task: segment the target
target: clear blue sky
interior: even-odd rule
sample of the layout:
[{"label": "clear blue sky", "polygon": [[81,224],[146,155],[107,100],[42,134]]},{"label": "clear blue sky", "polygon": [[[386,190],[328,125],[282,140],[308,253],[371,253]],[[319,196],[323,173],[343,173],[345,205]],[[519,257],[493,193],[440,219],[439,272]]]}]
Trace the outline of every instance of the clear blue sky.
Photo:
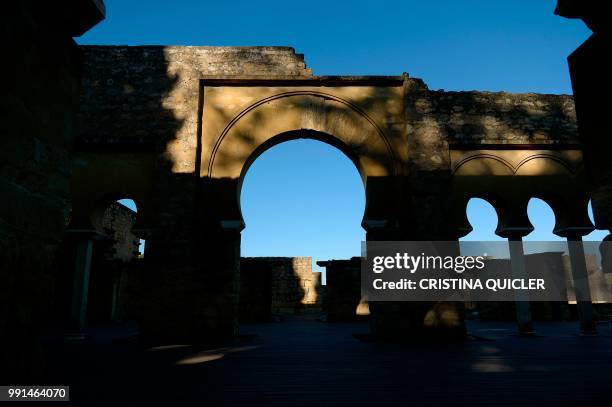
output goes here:
[{"label": "clear blue sky", "polygon": [[[591,34],[581,21],[567,20],[553,15],[555,0],[535,0],[329,1],[290,2],[284,1],[216,1],[106,0],[108,19],[77,40],[80,44],[169,45],[289,45],[305,55],[307,65],[318,75],[359,74],[397,75],[407,71],[411,76],[423,78],[432,89],[556,93],[572,93],[565,58]],[[359,228],[364,206],[363,187],[353,164],[337,150],[316,141],[296,141],[276,146],[257,159],[247,174],[242,193],[242,207],[247,226],[243,234],[243,255],[297,255],[312,256],[316,259],[344,258],[359,254],[363,231]],[[468,210],[469,217],[477,232],[467,237],[471,239],[494,238],[495,215],[483,202],[471,201]],[[537,229],[531,239],[550,240],[553,221],[548,206],[533,201],[530,205],[530,216]]]}]

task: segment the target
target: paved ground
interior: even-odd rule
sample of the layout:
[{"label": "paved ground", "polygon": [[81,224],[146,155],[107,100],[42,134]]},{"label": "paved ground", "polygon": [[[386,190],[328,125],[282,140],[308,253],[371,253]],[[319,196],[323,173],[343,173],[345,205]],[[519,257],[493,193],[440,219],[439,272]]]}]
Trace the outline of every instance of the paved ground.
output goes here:
[{"label": "paved ground", "polygon": [[133,340],[111,341],[112,336],[99,333],[96,341],[67,344],[52,365],[53,382],[57,384],[70,383],[72,399],[88,405],[110,405],[120,403],[160,402],[174,405],[341,406],[390,405],[508,405],[566,406],[612,405],[612,327],[600,326],[600,335],[596,337],[578,336],[576,323],[541,323],[537,325],[538,337],[526,339],[515,336],[513,324],[470,322],[470,331],[476,338],[455,345],[385,344],[358,340],[353,334],[367,334],[367,326],[363,324],[336,324],[298,320],[290,322],[243,326],[244,339],[213,350],[178,345],[169,347],[143,349]]}]

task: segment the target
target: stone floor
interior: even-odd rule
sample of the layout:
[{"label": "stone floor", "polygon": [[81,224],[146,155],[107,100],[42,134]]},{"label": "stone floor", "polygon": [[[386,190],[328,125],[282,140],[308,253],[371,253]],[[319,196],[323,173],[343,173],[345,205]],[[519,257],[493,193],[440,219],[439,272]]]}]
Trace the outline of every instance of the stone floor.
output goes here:
[{"label": "stone floor", "polygon": [[174,405],[195,404],[210,406],[256,405],[261,406],[462,405],[494,405],[581,406],[595,404],[611,405],[612,399],[612,327],[600,324],[600,334],[594,338],[577,335],[577,323],[537,323],[538,336],[531,338],[520,338],[514,335],[514,324],[470,322],[471,339],[463,343],[450,345],[400,344],[375,343],[367,340],[367,324],[338,324],[296,320],[279,323],[242,326],[243,337],[239,341],[210,349],[202,349],[182,344],[144,349],[132,338],[118,338],[115,330],[98,330],[94,339],[64,344],[55,349],[55,357],[51,364],[50,383],[71,385],[71,399],[89,405],[111,405],[122,401],[132,404],[155,401]]}]

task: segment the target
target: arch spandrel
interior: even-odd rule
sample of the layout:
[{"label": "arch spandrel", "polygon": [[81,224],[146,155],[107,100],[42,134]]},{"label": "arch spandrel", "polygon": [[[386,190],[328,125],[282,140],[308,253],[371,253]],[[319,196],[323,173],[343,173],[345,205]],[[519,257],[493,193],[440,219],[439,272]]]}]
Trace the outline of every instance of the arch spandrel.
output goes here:
[{"label": "arch spandrel", "polygon": [[353,159],[364,181],[369,177],[383,177],[401,174],[406,167],[407,155],[407,144],[401,130],[387,124],[401,122],[402,104],[401,87],[382,90],[365,87],[319,87],[269,88],[230,87],[226,88],[205,88],[204,93],[201,176],[214,179],[238,179],[263,145],[275,143],[271,140],[278,135],[303,132],[305,138],[310,134],[324,134],[332,139],[330,144],[337,146]]}]

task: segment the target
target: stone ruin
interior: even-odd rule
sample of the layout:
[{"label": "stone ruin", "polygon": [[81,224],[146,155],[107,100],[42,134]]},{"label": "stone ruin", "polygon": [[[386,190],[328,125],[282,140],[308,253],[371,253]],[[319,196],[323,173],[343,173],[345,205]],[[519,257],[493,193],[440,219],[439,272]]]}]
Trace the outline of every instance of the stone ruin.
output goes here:
[{"label": "stone ruin", "polygon": [[280,319],[296,315],[318,317],[322,314],[323,292],[321,282],[321,272],[312,272],[312,259],[308,257],[248,257],[240,259],[240,312],[239,317],[242,322],[268,322],[274,319]]},{"label": "stone ruin", "polygon": [[[602,129],[607,128],[609,83],[609,34],[606,17],[594,1],[560,1],[557,13],[570,18],[582,18],[595,31],[592,37],[568,58],[575,96],[478,92],[449,92],[429,89],[423,80],[406,75],[385,77],[318,77],[306,66],[303,56],[286,47],[177,47],[77,46],[73,41],[105,17],[103,1],[84,0],[73,2],[9,2],[0,18],[13,39],[7,43],[6,55],[11,55],[4,95],[0,216],[0,269],[5,283],[0,286],[0,334],[4,350],[0,364],[27,377],[35,376],[43,366],[41,339],[54,331],[83,331],[86,322],[89,282],[97,242],[105,236],[96,226],[96,214],[118,199],[133,198],[139,209],[131,233],[147,241],[141,276],[138,320],[147,338],[199,341],[233,337],[239,334],[240,258],[240,233],[244,226],[238,198],[243,177],[252,162],[267,148],[284,141],[304,137],[323,141],[341,150],[355,163],[364,183],[367,207],[362,223],[369,240],[455,240],[472,230],[464,211],[470,197],[485,197],[501,215],[497,233],[514,245],[533,229],[525,212],[529,198],[538,196],[550,204],[556,216],[555,232],[579,249],[581,238],[594,229],[612,230],[612,167]],[[462,304],[369,303],[372,334],[379,339],[429,337],[454,339],[466,337]],[[595,329],[589,298],[578,303],[583,330]],[[521,313],[520,332],[530,330],[529,313]],[[586,275],[585,261],[572,270],[575,278]],[[593,203],[595,226],[586,215],[589,198]],[[442,315],[453,314],[450,325]]]}]

